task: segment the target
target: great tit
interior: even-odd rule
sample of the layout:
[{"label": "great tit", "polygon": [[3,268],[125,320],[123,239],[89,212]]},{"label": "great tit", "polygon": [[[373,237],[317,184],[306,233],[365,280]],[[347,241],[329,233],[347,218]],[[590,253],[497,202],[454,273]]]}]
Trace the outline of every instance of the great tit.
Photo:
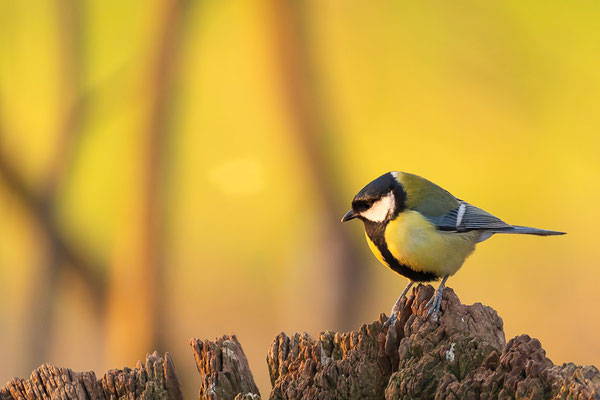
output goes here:
[{"label": "great tit", "polygon": [[474,251],[476,244],[485,240],[497,233],[528,234],[544,236],[565,234],[561,232],[511,225],[485,211],[457,198],[441,187],[419,176],[403,172],[389,172],[379,177],[368,184],[353,198],[351,210],[343,216],[342,222],[358,218],[364,222],[366,238],[370,249],[381,262],[399,274],[410,280],[392,309],[389,323],[395,319],[402,299],[415,282],[426,282],[442,280],[438,288],[428,304],[429,309],[427,315],[433,315],[433,320],[437,319],[445,284],[448,278],[459,270],[468,256]]}]

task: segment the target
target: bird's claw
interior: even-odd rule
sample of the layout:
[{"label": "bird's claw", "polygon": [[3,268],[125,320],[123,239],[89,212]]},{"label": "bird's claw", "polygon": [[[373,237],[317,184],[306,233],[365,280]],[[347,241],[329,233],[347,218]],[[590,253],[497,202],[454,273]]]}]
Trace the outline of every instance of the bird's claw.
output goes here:
[{"label": "bird's claw", "polygon": [[393,325],[394,323],[397,319],[397,315],[396,313],[392,313],[390,317],[384,322],[383,327],[385,328]]},{"label": "bird's claw", "polygon": [[430,298],[428,302],[426,303],[425,308],[428,308],[433,302],[437,294],[437,291],[433,293],[435,294]]},{"label": "bird's claw", "polygon": [[405,298],[408,291],[412,286],[413,286],[414,282],[410,280],[408,284],[402,292],[400,296],[395,303],[390,313],[390,316],[383,326],[387,327],[393,324],[397,319],[398,315],[400,311],[403,307],[402,300]]},{"label": "bird's claw", "polygon": [[426,316],[428,319],[430,315],[433,315],[433,320],[436,321],[438,320],[438,314],[440,309],[442,297],[443,292],[439,290],[436,290],[434,294],[431,298],[427,303],[425,307],[429,307],[428,311],[427,312]]}]

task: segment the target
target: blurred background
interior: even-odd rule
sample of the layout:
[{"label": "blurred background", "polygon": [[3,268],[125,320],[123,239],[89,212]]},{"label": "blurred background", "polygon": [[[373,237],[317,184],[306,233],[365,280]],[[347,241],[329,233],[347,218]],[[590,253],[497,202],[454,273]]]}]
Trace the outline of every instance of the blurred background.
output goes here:
[{"label": "blurred background", "polygon": [[554,238],[499,236],[484,242],[450,283],[464,303],[482,302],[495,308],[504,319],[507,338],[525,332],[540,339],[554,363],[599,364],[600,248],[598,241],[600,181],[600,3],[593,1],[424,2],[323,0],[154,0],[150,1],[0,0],[0,327],[0,384],[15,376],[26,376],[43,362],[102,373],[109,368],[131,367],[149,351],[172,352],[186,395],[196,397],[199,383],[188,339],[210,338],[234,332],[242,343],[263,394],[270,389],[265,359],[270,342],[281,331],[292,332],[354,329],[389,310],[407,281],[382,266],[368,251],[360,222],[340,224],[354,194],[372,179],[389,170],[403,170],[425,176],[460,197],[513,223],[569,232],[567,236]]}]

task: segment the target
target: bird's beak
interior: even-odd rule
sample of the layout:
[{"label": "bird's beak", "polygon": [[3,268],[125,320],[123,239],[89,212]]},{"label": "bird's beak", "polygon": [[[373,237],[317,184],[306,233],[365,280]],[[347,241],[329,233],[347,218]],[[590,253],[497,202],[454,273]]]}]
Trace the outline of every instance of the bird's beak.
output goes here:
[{"label": "bird's beak", "polygon": [[353,219],[357,217],[358,215],[354,213],[355,212],[351,209],[345,214],[341,220],[341,222],[345,222]]}]

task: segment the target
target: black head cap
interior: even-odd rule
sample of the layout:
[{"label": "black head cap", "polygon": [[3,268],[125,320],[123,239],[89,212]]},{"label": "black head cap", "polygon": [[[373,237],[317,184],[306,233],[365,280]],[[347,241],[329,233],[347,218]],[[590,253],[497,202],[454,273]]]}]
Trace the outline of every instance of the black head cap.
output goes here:
[{"label": "black head cap", "polygon": [[396,180],[397,172],[389,172],[379,177],[371,182],[358,192],[352,202],[352,208],[357,214],[370,208],[372,204],[392,191],[394,194],[396,205],[396,209],[395,216],[404,209],[404,204],[406,195],[402,185]]}]

